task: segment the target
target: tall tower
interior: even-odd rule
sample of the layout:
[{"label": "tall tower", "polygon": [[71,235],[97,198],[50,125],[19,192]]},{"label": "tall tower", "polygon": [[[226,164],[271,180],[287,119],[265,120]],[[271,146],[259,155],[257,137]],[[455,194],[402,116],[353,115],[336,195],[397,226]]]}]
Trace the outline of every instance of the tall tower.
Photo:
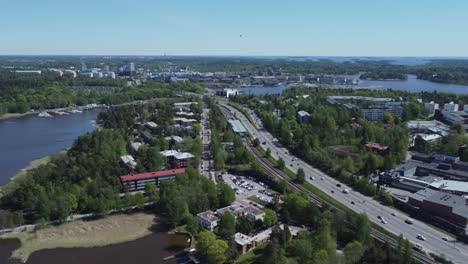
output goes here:
[{"label": "tall tower", "polygon": [[82,61],[81,64],[81,71],[85,72],[86,70],[87,72],[87,67],[85,63],[85,62]]}]

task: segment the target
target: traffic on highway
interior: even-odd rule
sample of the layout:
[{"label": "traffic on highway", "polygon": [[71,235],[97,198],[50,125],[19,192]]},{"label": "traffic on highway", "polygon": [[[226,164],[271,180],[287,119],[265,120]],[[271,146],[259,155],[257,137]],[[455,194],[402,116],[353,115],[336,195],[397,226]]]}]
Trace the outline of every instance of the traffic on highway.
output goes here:
[{"label": "traffic on highway", "polygon": [[365,196],[355,191],[351,188],[318,170],[314,168],[299,158],[291,155],[287,149],[282,146],[280,142],[267,131],[263,129],[261,120],[257,117],[253,111],[246,109],[250,114],[255,123],[254,127],[241,112],[230,106],[222,102],[219,103],[235,114],[238,119],[242,122],[249,133],[261,142],[260,146],[265,150],[269,148],[271,155],[274,159],[283,159],[288,169],[295,173],[300,167],[304,170],[307,181],[322,191],[349,208],[358,213],[366,213],[372,222],[382,227],[398,236],[401,234],[415,245],[417,244],[421,247],[420,251],[431,252],[438,254],[443,254],[453,261],[459,263],[465,263],[466,257],[468,257],[468,245],[456,241],[454,237],[448,234],[438,230],[420,221],[409,218],[408,216],[390,207],[384,206],[370,197]]}]

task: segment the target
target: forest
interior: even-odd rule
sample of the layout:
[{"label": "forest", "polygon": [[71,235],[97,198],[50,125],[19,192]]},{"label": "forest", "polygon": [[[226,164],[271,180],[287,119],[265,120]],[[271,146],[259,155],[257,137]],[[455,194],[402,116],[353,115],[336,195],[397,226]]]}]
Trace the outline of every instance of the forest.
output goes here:
[{"label": "forest", "polygon": [[[42,75],[24,76],[18,76],[10,72],[0,71],[0,115],[7,113],[24,113],[32,109],[38,110],[60,108],[76,105],[81,106],[92,103],[111,105],[120,104],[137,100],[142,100],[165,97],[175,97],[176,94],[182,92],[199,92],[204,90],[199,85],[193,84],[167,84],[150,81],[146,81],[143,86],[137,87],[129,87],[126,85],[127,79],[96,79],[61,77],[46,71]],[[94,87],[108,87],[105,89],[90,89]],[[79,87],[88,87],[88,89],[83,89]]]}]

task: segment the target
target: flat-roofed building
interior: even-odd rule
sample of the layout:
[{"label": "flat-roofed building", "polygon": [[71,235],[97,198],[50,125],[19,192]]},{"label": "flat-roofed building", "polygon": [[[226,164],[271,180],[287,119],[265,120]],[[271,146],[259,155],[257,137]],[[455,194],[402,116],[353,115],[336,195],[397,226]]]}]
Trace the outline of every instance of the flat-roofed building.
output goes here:
[{"label": "flat-roofed building", "polygon": [[146,127],[150,129],[156,129],[158,126],[155,122],[149,121],[144,124],[145,126]]},{"label": "flat-roofed building", "polygon": [[174,168],[183,168],[187,167],[190,161],[190,160],[194,158],[194,155],[190,153],[186,152],[180,152],[176,150],[166,150],[159,152],[167,159],[167,163],[171,165]]},{"label": "flat-roofed building", "polygon": [[310,118],[310,114],[308,112],[301,110],[302,111],[298,111],[297,115],[297,119],[299,123],[305,123],[309,122]]},{"label": "flat-roofed building", "polygon": [[15,71],[16,75],[41,75],[42,72],[39,70],[17,70]]},{"label": "flat-roofed building", "polygon": [[220,219],[216,216],[214,212],[210,210],[197,214],[197,219],[201,226],[202,226],[206,229],[213,231],[216,226],[217,226]]},{"label": "flat-roofed building", "polygon": [[455,102],[452,102],[444,104],[444,111],[451,112],[458,112],[459,110],[459,105],[454,103]]},{"label": "flat-roofed building", "polygon": [[239,120],[228,120],[228,122],[232,127],[234,132],[237,133],[243,134],[247,133],[247,131],[243,125]]},{"label": "flat-roofed building", "polygon": [[125,155],[120,157],[121,162],[129,168],[134,170],[137,164],[134,158],[130,155]]},{"label": "flat-roofed building", "polygon": [[425,110],[429,112],[429,113],[433,115],[436,112],[434,111],[439,109],[439,104],[434,102],[434,101],[429,102],[431,103],[425,103],[424,106],[425,106]]},{"label": "flat-roofed building", "polygon": [[186,170],[182,168],[180,169],[168,170],[148,172],[144,173],[136,174],[132,174],[121,176],[120,177],[121,182],[125,191],[137,191],[144,190],[146,184],[154,184],[159,187],[162,181],[175,179],[177,175],[185,174]]}]

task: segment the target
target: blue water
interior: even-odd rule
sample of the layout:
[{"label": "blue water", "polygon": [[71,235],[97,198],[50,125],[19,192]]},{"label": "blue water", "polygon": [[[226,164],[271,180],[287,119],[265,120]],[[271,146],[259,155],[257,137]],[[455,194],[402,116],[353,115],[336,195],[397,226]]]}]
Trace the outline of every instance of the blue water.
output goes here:
[{"label": "blue water", "polygon": [[39,118],[34,116],[0,121],[0,185],[7,183],[11,177],[15,175],[32,161],[43,157],[57,153],[70,147],[77,138],[79,136],[95,129],[94,121],[101,110],[87,110],[81,113],[59,116],[55,116],[52,118]]},{"label": "blue water", "polygon": [[[372,90],[386,89],[390,89],[414,92],[419,92],[423,91],[430,92],[437,91],[441,93],[468,94],[468,85],[448,84],[432,82],[418,79],[413,75],[408,75],[408,80],[400,81],[373,81],[361,80],[359,84],[360,85],[346,86],[354,89],[371,87]],[[280,86],[268,87],[261,86],[259,87],[245,87],[237,88],[244,94],[250,95],[281,94],[288,87],[281,85]],[[346,77],[358,79],[359,75],[346,76]]]}]

